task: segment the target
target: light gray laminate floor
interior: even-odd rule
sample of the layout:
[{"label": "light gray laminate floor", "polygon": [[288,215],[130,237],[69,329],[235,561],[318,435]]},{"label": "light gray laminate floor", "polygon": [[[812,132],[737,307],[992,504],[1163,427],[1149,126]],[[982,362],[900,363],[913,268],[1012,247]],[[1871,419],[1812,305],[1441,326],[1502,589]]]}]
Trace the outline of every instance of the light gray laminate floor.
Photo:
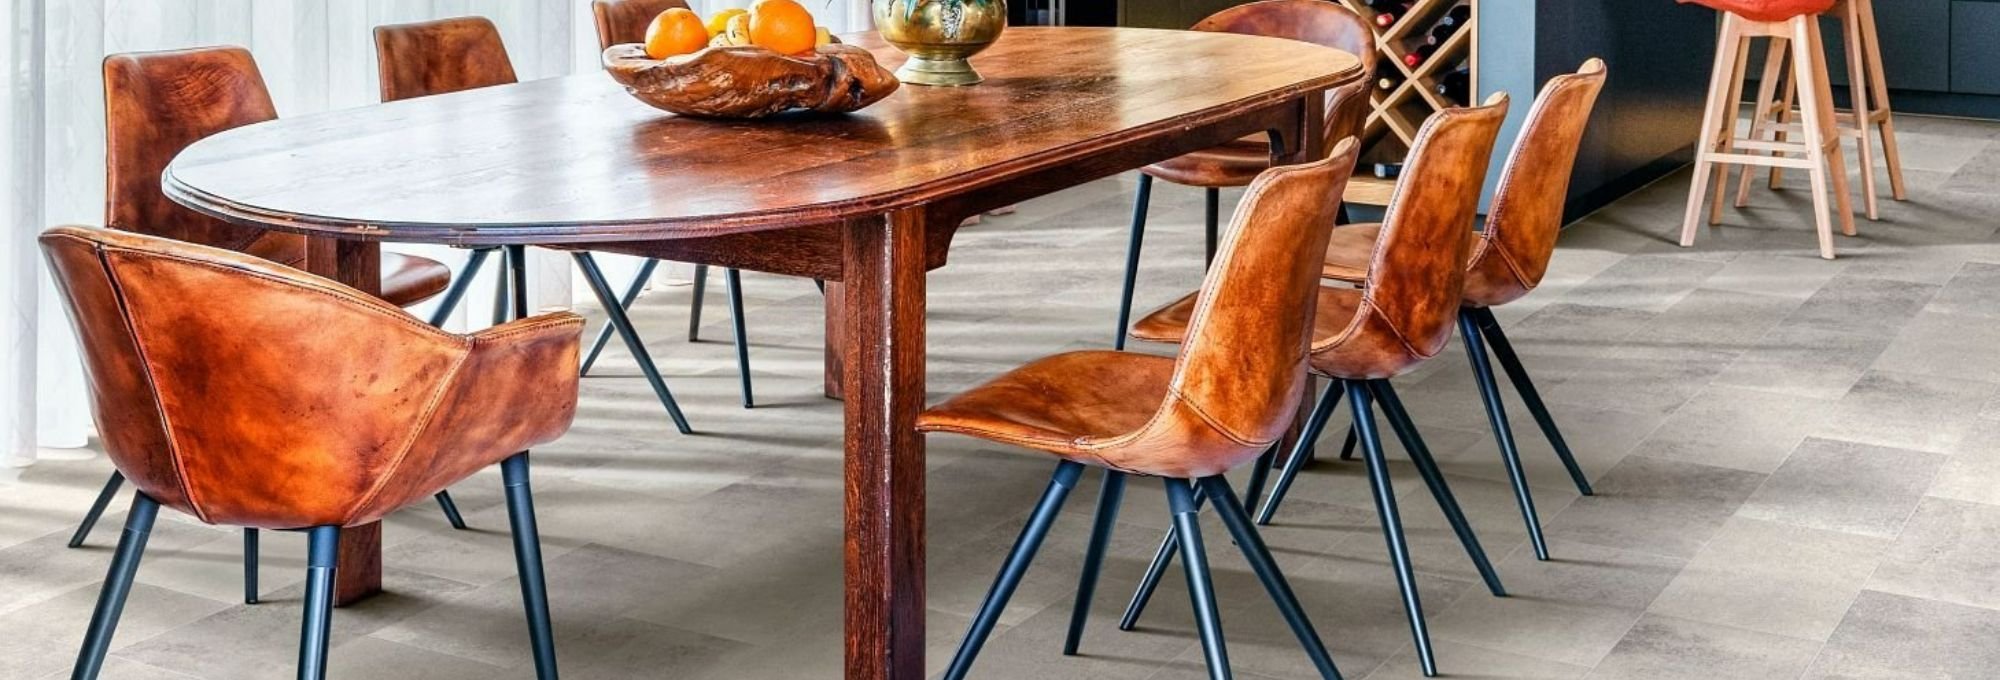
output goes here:
[{"label": "light gray laminate floor", "polygon": [[[1690,250],[1674,246],[1688,177],[1676,174],[1569,228],[1544,289],[1500,312],[1600,493],[1579,499],[1516,400],[1513,409],[1556,560],[1534,561],[1459,349],[1397,382],[1513,594],[1487,595],[1400,451],[1391,460],[1443,669],[1454,678],[2000,678],[2000,205],[2000,125],[1903,117],[1911,201],[1891,203],[1829,262],[1815,258],[1805,190],[1763,191]],[[746,275],[759,409],[740,410],[725,309],[714,295],[702,344],[683,341],[688,288],[669,286],[641,300],[636,317],[700,435],[677,436],[622,351],[612,350],[584,383],[582,411],[570,436],[536,453],[535,474],[562,661],[567,678],[837,678],[841,646],[839,405],[818,397],[821,319],[810,281]],[[931,277],[930,380],[933,400],[1037,355],[1109,344],[1132,183],[1128,176],[1054,195],[960,233],[951,265]],[[429,504],[395,515],[387,529],[387,595],[336,615],[335,678],[531,678],[497,472],[488,470],[453,489],[475,530],[452,532]],[[303,540],[290,534],[265,539],[264,605],[239,604],[237,535],[167,513],[125,615],[107,678],[289,678],[298,628]],[[1199,678],[1200,658],[1178,569],[1139,632],[1117,633],[1111,624],[1165,524],[1162,495],[1151,482],[1131,487],[1081,658],[1058,654],[1095,492],[1093,474],[1074,498],[974,672],[976,678]],[[111,513],[85,550],[62,545],[110,467],[100,459],[45,461],[0,481],[0,678],[65,678],[124,513]],[[1361,467],[1327,460],[1305,473],[1268,538],[1348,678],[1404,678],[1418,675]],[[930,450],[930,667],[940,670],[1053,466],[1041,456],[959,438],[933,437]],[[1310,678],[1305,660],[1211,516],[1208,530],[1234,666],[1242,678]],[[1201,257],[1198,191],[1160,187],[1139,290],[1142,306],[1163,303],[1196,285]]]}]

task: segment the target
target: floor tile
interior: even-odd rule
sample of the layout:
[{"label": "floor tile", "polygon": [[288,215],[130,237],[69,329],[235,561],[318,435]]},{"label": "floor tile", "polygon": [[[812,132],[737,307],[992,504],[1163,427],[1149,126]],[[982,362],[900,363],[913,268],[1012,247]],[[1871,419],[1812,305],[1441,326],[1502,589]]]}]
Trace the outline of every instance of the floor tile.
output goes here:
[{"label": "floor tile", "polygon": [[1743,505],[1737,516],[1885,538],[1895,538],[1943,462],[1942,455],[1827,439],[1807,438]]},{"label": "floor tile", "polygon": [[1738,517],[1732,519],[1706,544],[1648,608],[1653,613],[1804,640],[1823,641],[1830,635],[1880,560],[1890,540]]},{"label": "floor tile", "polygon": [[1690,680],[1718,678],[1793,678],[1806,668],[1819,648],[1819,643],[1670,617],[1648,614],[1637,623],[1613,651],[1586,677],[1605,680]]}]

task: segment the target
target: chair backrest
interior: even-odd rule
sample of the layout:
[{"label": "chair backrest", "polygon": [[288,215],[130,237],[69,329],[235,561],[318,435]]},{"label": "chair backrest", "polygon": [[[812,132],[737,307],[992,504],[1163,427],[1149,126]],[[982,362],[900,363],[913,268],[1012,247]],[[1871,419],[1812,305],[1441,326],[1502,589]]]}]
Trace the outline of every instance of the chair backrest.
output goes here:
[{"label": "chair backrest", "polygon": [[1360,134],[1368,111],[1367,98],[1379,58],[1375,31],[1366,20],[1340,3],[1326,0],[1260,0],[1225,9],[1209,16],[1194,25],[1192,30],[1234,33],[1291,39],[1326,46],[1353,54],[1360,58],[1364,73],[1354,84],[1329,93],[1325,121],[1325,139],[1329,142]]},{"label": "chair backrest", "polygon": [[1546,272],[1561,228],[1568,186],[1580,142],[1606,78],[1605,63],[1594,57],[1583,64],[1577,73],[1557,76],[1545,85],[1532,106],[1497,185],[1480,240],[1473,249],[1466,279],[1465,303],[1480,306],[1504,304],[1527,294],[1539,284]]},{"label": "chair backrest", "polygon": [[1304,396],[1305,372],[1320,265],[1345,187],[1359,152],[1357,140],[1342,139],[1327,158],[1316,162],[1268,169],[1248,186],[1201,287],[1164,404],[1144,429],[1111,440],[1102,455],[1115,466],[1155,470],[1176,470],[1188,478],[1218,474],[1255,457],[1284,434]]},{"label": "chair backrest", "polygon": [[236,127],[276,119],[276,112],[251,53],[239,47],[212,47],[186,50],[108,55],[103,62],[106,127],[106,226],[247,253],[286,264],[299,264],[305,259],[305,240],[300,236],[232,224],[200,214],[171,201],[161,189],[162,174],[172,159],[193,142]]},{"label": "chair backrest", "polygon": [[647,29],[656,17],[669,9],[690,7],[684,0],[593,0],[592,5],[600,51],[617,44],[644,43]]},{"label": "chair backrest", "polygon": [[1419,131],[1386,212],[1357,311],[1342,332],[1317,340],[1314,351],[1314,368],[1335,377],[1349,379],[1387,378],[1442,351],[1452,334],[1460,304],[1478,200],[1499,129],[1509,108],[1505,93],[1497,93],[1479,107],[1445,109],[1431,116]]},{"label": "chair backrest", "polygon": [[500,33],[492,22],[482,17],[460,17],[425,22],[379,26],[374,29],[380,77],[381,100],[386,102],[513,83],[518,81]]}]

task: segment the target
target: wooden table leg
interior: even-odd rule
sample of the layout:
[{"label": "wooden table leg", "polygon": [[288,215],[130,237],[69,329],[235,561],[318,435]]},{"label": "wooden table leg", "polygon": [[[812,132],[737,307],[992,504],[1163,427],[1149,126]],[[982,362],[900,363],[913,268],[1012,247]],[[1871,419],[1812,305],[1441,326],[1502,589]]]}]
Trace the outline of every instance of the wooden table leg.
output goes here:
[{"label": "wooden table leg", "polygon": [[[382,561],[381,556],[381,528],[379,522],[342,530],[336,567],[335,602],[337,606],[349,605],[381,592]],[[332,279],[372,295],[380,295],[380,249],[377,243],[314,238],[308,240],[306,271]]]},{"label": "wooden table leg", "polygon": [[920,208],[847,223],[844,236],[843,386],[845,395],[845,679],[850,680],[922,680],[925,669],[925,489],[924,442],[913,423],[925,400],[925,214]]},{"label": "wooden table leg", "polygon": [[823,394],[830,399],[841,400],[843,393],[843,319],[846,307],[845,288],[842,283],[829,281],[825,285],[823,297],[825,326],[823,365]]}]

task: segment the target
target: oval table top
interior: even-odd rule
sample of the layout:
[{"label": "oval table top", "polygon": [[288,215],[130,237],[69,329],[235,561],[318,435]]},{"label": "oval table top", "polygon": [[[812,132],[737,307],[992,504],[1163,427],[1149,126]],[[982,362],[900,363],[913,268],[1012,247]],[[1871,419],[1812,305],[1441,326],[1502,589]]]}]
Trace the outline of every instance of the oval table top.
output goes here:
[{"label": "oval table top", "polygon": [[[819,224],[893,211],[1066,163],[1112,145],[1131,144],[1344,84],[1360,76],[1358,58],[1338,50],[1289,40],[1219,33],[1144,29],[1020,27],[973,60],[987,82],[970,87],[905,86],[877,105],[845,116],[726,121],[679,117],[643,105],[602,73],[589,73],[270,121],[228,131],[193,144],[174,160],[161,180],[170,197],[195,209],[234,222],[344,239],[467,244],[660,240]],[[892,70],[904,56],[871,32],[844,38],[871,50]]]}]

